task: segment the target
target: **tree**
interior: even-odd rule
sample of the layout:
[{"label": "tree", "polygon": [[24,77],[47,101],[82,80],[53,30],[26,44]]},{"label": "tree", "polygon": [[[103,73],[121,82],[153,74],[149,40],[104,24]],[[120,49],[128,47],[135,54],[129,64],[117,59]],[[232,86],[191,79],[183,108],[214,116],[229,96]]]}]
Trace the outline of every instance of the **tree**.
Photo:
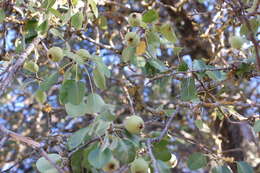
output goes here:
[{"label": "tree", "polygon": [[199,0],[195,1],[179,0],[142,1],[78,0],[43,0],[39,1],[25,0],[0,1],[1,57],[0,86],[1,103],[0,130],[0,167],[2,172],[33,172],[38,171],[44,173],[56,172],[61,173],[72,172],[76,173],[93,172],[152,172],[156,173],[183,172],[186,168],[189,172],[238,173],[260,172],[259,156],[260,152],[259,139],[260,126],[259,79],[260,66],[259,43],[259,0]]}]

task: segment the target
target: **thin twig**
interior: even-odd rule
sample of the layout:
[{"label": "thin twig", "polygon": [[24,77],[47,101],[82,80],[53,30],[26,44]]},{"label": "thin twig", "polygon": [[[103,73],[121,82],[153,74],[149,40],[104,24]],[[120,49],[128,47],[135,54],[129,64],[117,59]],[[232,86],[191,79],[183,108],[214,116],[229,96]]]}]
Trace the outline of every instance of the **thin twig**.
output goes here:
[{"label": "thin twig", "polygon": [[36,150],[40,151],[41,156],[45,158],[47,160],[56,168],[59,173],[64,173],[66,172],[62,169],[49,158],[47,153],[43,150],[41,144],[28,137],[23,136],[19,134],[7,129],[2,125],[0,125],[0,131],[5,135],[10,137],[14,140],[20,142],[22,142],[26,144]]},{"label": "thin twig", "polygon": [[148,139],[147,141],[148,153],[152,161],[153,169],[154,167],[154,173],[160,173],[158,167],[157,162],[154,156],[152,151],[152,147],[151,142],[152,144],[152,139]]}]

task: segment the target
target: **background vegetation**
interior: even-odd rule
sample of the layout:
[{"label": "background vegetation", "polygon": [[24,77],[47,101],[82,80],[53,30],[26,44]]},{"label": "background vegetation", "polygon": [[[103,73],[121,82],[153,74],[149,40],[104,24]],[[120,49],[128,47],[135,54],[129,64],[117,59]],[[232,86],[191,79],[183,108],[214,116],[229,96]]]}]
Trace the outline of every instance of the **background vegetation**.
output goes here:
[{"label": "background vegetation", "polygon": [[[60,173],[69,172],[81,173],[86,172],[137,172],[137,165],[156,173],[180,172],[247,173],[260,173],[260,146],[259,142],[260,122],[260,103],[259,6],[259,0],[93,0],[0,0],[0,11],[0,59],[0,172],[56,172]],[[133,115],[137,115],[132,122],[127,122]]]}]

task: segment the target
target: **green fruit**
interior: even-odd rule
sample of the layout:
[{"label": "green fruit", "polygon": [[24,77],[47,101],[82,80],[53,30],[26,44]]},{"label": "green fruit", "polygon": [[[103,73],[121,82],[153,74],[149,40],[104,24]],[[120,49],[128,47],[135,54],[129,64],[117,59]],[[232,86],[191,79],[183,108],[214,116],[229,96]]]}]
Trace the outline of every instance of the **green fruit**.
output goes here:
[{"label": "green fruit", "polygon": [[134,160],[131,165],[130,170],[131,168],[131,173],[147,173],[149,166],[147,162],[142,158],[138,158]]},{"label": "green fruit", "polygon": [[140,38],[138,34],[134,32],[130,32],[126,34],[125,37],[126,42],[127,40],[127,45],[130,46],[135,47],[139,44],[140,40]]},{"label": "green fruit", "polygon": [[177,157],[173,154],[171,154],[171,159],[166,163],[172,168],[176,167],[176,166],[178,162]]},{"label": "green fruit", "polygon": [[124,122],[124,126],[126,129],[128,131],[133,134],[137,134],[141,132],[140,131],[144,128],[144,122],[142,118],[138,116],[134,115],[133,116],[127,117]]},{"label": "green fruit", "polygon": [[62,60],[64,56],[63,51],[61,48],[57,47],[53,47],[49,49],[47,53],[48,58],[49,58],[54,62],[58,62]]},{"label": "green fruit", "polygon": [[128,21],[131,26],[140,26],[142,22],[142,15],[139,13],[131,13],[129,16]]},{"label": "green fruit", "polygon": [[240,49],[243,45],[245,41],[244,40],[242,37],[238,36],[230,36],[229,38],[229,42],[232,48],[236,49]]},{"label": "green fruit", "polygon": [[89,52],[87,50],[83,49],[80,49],[76,51],[76,54],[80,56],[80,58],[81,56],[83,60],[86,60],[90,58],[91,56]]},{"label": "green fruit", "polygon": [[119,161],[114,158],[113,158],[102,168],[104,172],[108,173],[112,173],[119,168]]},{"label": "green fruit", "polygon": [[39,67],[35,62],[31,61],[28,61],[24,63],[23,68],[33,73],[35,73],[39,71]]}]

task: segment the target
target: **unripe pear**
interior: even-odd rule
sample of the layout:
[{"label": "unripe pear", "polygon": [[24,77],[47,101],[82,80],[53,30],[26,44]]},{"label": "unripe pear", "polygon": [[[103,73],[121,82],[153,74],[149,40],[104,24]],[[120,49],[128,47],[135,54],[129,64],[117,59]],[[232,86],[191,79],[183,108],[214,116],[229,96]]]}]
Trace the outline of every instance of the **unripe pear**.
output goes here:
[{"label": "unripe pear", "polygon": [[139,44],[140,40],[140,37],[137,33],[133,32],[128,32],[125,36],[125,40],[127,41],[127,45],[135,47]]},{"label": "unripe pear", "polygon": [[147,162],[142,158],[139,158],[135,159],[132,163],[130,168],[131,172],[132,173],[147,173],[149,166]]},{"label": "unripe pear", "polygon": [[242,37],[238,36],[230,36],[229,38],[229,42],[232,48],[236,49],[240,49],[243,45],[245,41]]},{"label": "unripe pear", "polygon": [[87,50],[83,49],[80,49],[76,51],[76,54],[83,58],[83,60],[85,60],[89,59],[91,55],[90,54]]},{"label": "unripe pear", "polygon": [[113,157],[106,165],[102,168],[104,172],[108,173],[112,173],[119,168],[120,164],[119,166],[119,161],[117,160]]},{"label": "unripe pear", "polygon": [[129,16],[128,21],[131,26],[140,26],[142,22],[142,15],[139,13],[131,13]]},{"label": "unripe pear", "polygon": [[144,127],[144,122],[142,118],[138,116],[134,115],[133,116],[127,117],[124,122],[124,126],[128,132],[133,133],[131,134],[136,134],[140,133],[140,132]]},{"label": "unripe pear", "polygon": [[61,48],[57,47],[53,47],[49,49],[47,53],[48,58],[49,58],[54,62],[58,62],[62,60],[64,56],[63,51]]},{"label": "unripe pear", "polygon": [[168,165],[172,168],[176,167],[176,166],[178,162],[177,157],[173,154],[171,154],[171,158],[168,162]]},{"label": "unripe pear", "polygon": [[33,73],[35,73],[39,71],[39,67],[35,62],[31,61],[26,61],[23,66],[23,68]]}]

